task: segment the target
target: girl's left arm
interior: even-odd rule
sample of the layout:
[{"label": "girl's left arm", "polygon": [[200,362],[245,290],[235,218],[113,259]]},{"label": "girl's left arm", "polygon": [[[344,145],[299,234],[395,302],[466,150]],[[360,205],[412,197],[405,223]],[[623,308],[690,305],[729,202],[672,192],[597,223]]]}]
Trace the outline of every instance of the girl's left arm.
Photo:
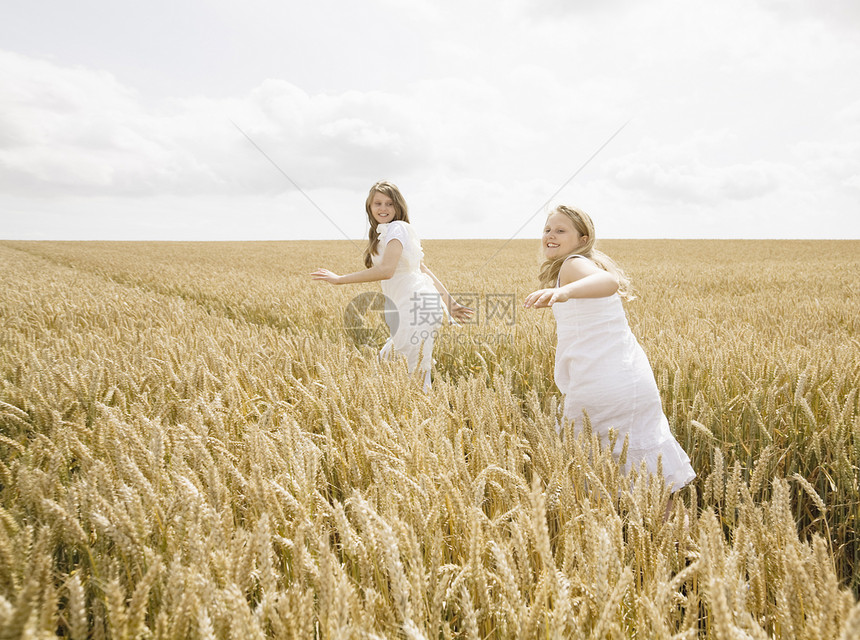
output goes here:
[{"label": "girl's left arm", "polygon": [[472,317],[474,310],[465,306],[459,304],[450,294],[442,283],[422,261],[421,266],[422,272],[428,275],[445,303],[452,317],[456,320],[465,321]]}]

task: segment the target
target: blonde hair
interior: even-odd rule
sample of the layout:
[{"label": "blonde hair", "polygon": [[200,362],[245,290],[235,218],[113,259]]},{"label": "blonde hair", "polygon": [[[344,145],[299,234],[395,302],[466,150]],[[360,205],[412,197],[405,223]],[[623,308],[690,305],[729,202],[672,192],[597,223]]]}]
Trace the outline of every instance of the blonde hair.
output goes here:
[{"label": "blonde hair", "polygon": [[548,215],[561,214],[567,216],[578,233],[587,238],[585,243],[570,253],[555,259],[544,261],[539,277],[542,288],[549,288],[557,286],[560,269],[565,260],[572,255],[581,255],[589,259],[602,269],[614,275],[617,279],[619,284],[618,293],[623,299],[632,300],[634,297],[630,280],[621,268],[608,256],[595,248],[596,239],[594,226],[593,222],[588,214],[576,208],[563,205],[559,205]]},{"label": "blonde hair", "polygon": [[378,223],[374,218],[371,212],[371,204],[375,194],[380,193],[392,199],[395,205],[396,212],[393,221],[400,220],[408,223],[409,221],[407,205],[403,196],[395,184],[383,180],[377,182],[371,187],[366,200],[365,207],[367,216],[370,224],[368,245],[364,253],[364,261],[366,268],[372,267],[372,256],[378,253],[378,248],[379,234],[377,230]]}]

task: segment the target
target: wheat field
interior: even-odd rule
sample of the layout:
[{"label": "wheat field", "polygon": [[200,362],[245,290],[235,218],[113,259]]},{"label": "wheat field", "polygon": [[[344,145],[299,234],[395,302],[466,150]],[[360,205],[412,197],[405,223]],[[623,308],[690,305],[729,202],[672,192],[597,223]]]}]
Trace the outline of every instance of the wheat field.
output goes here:
[{"label": "wheat field", "polygon": [[427,263],[450,289],[478,308],[475,321],[460,327],[445,327],[436,343],[433,390],[425,395],[401,362],[379,362],[375,355],[384,337],[372,312],[358,329],[343,318],[350,301],[378,285],[333,287],[309,280],[312,269],[359,270],[362,246],[359,242],[164,243],[0,242],[0,638],[860,638],[860,548],[856,537],[860,515],[860,241],[606,241],[600,246],[631,274],[638,298],[625,304],[632,328],[649,356],[673,432],[690,457],[698,479],[678,494],[666,519],[667,492],[660,481],[635,470],[629,477],[590,434],[559,437],[560,399],[552,378],[555,336],[551,312],[521,309],[522,299],[537,286],[537,241],[424,241]]}]

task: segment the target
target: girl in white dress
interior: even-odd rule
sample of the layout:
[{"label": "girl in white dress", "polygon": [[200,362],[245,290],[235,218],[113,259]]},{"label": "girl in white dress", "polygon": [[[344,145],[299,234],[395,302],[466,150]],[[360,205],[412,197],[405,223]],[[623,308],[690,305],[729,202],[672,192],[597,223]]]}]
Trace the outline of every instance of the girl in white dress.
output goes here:
[{"label": "girl in white dress", "polygon": [[630,297],[630,281],[608,256],[594,249],[595,237],[593,222],[587,214],[571,207],[559,206],[548,215],[542,238],[543,252],[546,258],[540,276],[543,288],[526,296],[525,307],[552,307],[557,324],[557,345],[555,369],[556,384],[564,396],[564,418],[573,421],[575,434],[582,428],[583,414],[587,414],[594,432],[608,445],[609,429],[617,430],[618,438],[614,453],[618,457],[625,439],[629,438],[626,471],[644,461],[650,473],[657,472],[658,459],[662,458],[663,479],[675,492],[696,478],[688,457],[672,434],[663,411],[658,389],[647,357],[629,327],[621,300]]},{"label": "girl in white dress", "polygon": [[386,300],[385,320],[392,334],[380,352],[380,357],[387,359],[400,355],[405,356],[410,373],[418,367],[425,391],[430,390],[433,342],[447,314],[455,320],[466,320],[472,316],[473,310],[456,302],[439,280],[424,263],[420,239],[409,222],[407,205],[399,189],[388,181],[379,181],[371,187],[365,205],[370,225],[368,245],[364,254],[365,270],[344,275],[339,275],[326,269],[319,269],[311,274],[313,279],[338,284],[380,281]]}]

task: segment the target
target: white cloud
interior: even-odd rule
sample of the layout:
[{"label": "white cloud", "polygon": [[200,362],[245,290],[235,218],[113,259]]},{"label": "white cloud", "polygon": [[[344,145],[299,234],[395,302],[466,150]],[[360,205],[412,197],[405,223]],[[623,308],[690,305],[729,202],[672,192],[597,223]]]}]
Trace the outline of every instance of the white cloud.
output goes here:
[{"label": "white cloud", "polygon": [[670,204],[676,202],[707,203],[718,206],[728,201],[755,199],[776,191],[783,185],[797,180],[797,173],[789,163],[752,158],[742,163],[732,163],[718,160],[724,149],[741,144],[738,136],[725,130],[712,132],[699,132],[673,145],[646,138],[634,152],[606,161],[606,175],[622,188],[640,192],[640,196],[657,203]]},{"label": "white cloud", "polygon": [[738,165],[715,168],[708,168],[695,161],[690,164],[682,165],[676,164],[668,167],[655,164],[640,164],[626,167],[616,174],[617,183],[621,186],[639,190],[651,198],[669,202],[677,201],[718,203],[725,200],[743,200],[759,197],[775,190],[778,185],[778,173],[775,167],[759,163],[751,165]]},{"label": "white cloud", "polygon": [[407,170],[417,162],[412,149],[422,147],[421,132],[401,114],[416,110],[410,100],[376,92],[310,96],[293,85],[280,81],[267,81],[243,100],[190,99],[165,101],[155,106],[146,106],[108,74],[61,66],[2,52],[3,87],[13,87],[2,96],[7,107],[1,116],[0,181],[5,191],[21,195],[36,190],[42,195],[113,195],[230,193],[281,192],[291,187],[242,136],[231,123],[231,119],[305,187],[347,184],[358,166]]},{"label": "white cloud", "polygon": [[828,2],[818,2],[814,0],[758,0],[758,5],[780,17],[805,22],[812,20],[826,22],[830,25],[846,29],[856,29],[860,24],[860,6],[853,0],[828,0]]},{"label": "white cloud", "polygon": [[[23,237],[42,232],[9,213],[26,211],[40,225],[62,212],[84,229],[111,229],[110,236],[216,234],[258,237],[339,237],[337,226],[359,237],[363,232],[363,201],[369,184],[383,176],[401,185],[425,236],[510,236],[626,120],[631,122],[555,199],[581,205],[606,221],[606,236],[726,234],[725,215],[745,217],[749,225],[731,225],[732,232],[760,236],[790,232],[785,222],[808,208],[810,192],[823,209],[836,212],[819,226],[823,235],[858,237],[860,228],[843,213],[856,202],[860,131],[860,89],[848,79],[860,62],[860,40],[849,35],[851,7],[840,0],[830,12],[847,22],[836,28],[833,17],[819,17],[805,0],[800,10],[776,1],[707,3],[664,0],[645,4],[619,0],[602,4],[506,1],[490,12],[478,1],[420,3],[418,14],[390,0],[380,0],[362,13],[330,0],[303,14],[302,29],[291,23],[288,39],[274,34],[301,15],[299,9],[253,0],[244,8],[218,2],[213,17],[177,4],[179,25],[201,20],[196,47],[213,54],[206,74],[177,53],[182,29],[167,30],[164,56],[105,52],[102,65],[81,66],[65,59],[0,51],[0,222]],[[335,221],[320,220],[306,199],[231,124],[232,120]],[[169,98],[150,90],[156,72],[183,89]],[[158,31],[145,14],[137,14],[143,32]],[[247,69],[247,87],[236,91],[240,68]],[[251,14],[266,14],[270,23],[263,31]],[[158,65],[136,74],[132,63]],[[539,220],[520,234],[536,236]]]}]

